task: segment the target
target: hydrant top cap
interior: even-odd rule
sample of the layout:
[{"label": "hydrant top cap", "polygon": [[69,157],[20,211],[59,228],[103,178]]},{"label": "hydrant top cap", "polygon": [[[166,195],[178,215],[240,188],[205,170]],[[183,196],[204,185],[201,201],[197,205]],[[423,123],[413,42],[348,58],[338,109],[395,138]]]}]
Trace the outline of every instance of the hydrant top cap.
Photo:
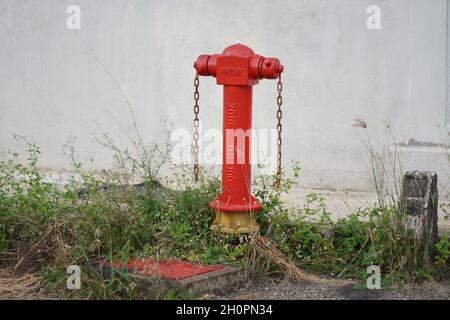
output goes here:
[{"label": "hydrant top cap", "polygon": [[234,44],[224,49],[223,54],[226,55],[231,55],[243,57],[249,57],[253,55],[254,55],[254,51],[249,47],[245,45],[238,43],[239,44]]}]

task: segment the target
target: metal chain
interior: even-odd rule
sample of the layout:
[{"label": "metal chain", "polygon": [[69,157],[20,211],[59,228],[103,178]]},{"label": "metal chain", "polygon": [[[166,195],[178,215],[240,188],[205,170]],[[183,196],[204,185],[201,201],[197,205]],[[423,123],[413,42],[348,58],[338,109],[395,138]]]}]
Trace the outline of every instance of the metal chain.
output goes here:
[{"label": "metal chain", "polygon": [[279,76],[277,84],[277,92],[278,90],[277,103],[278,107],[277,112],[277,135],[278,133],[277,142],[277,162],[276,183],[276,187],[279,187],[281,183],[281,179],[282,171],[281,167],[282,149],[282,126],[281,122],[282,118],[282,91],[283,87],[281,78],[281,74],[279,74]]},{"label": "metal chain", "polygon": [[199,134],[198,130],[199,126],[199,120],[198,116],[199,112],[199,107],[198,102],[200,97],[198,89],[199,87],[199,76],[197,72],[194,79],[194,85],[195,89],[194,94],[194,109],[193,107],[194,113],[194,158],[194,178],[195,182],[197,182],[199,177],[199,160],[198,162],[199,156]]}]

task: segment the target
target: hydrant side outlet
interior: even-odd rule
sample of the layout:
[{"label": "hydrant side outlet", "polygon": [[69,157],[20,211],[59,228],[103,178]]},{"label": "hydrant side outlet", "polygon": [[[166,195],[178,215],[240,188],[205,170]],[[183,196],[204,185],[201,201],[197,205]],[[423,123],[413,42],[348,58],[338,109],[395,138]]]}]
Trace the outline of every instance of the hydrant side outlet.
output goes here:
[{"label": "hydrant side outlet", "polygon": [[251,193],[250,136],[252,124],[252,93],[253,85],[257,84],[260,79],[276,79],[284,69],[277,58],[265,58],[254,53],[252,49],[242,44],[235,44],[226,48],[222,54],[206,55],[200,55],[194,65],[197,72],[200,76],[214,76],[218,85],[223,85],[223,151],[222,174],[222,190],[219,196],[210,202],[208,206],[215,210],[216,216],[211,228],[225,233],[250,233],[258,231],[259,227],[256,221],[256,213],[262,209],[262,205]]}]

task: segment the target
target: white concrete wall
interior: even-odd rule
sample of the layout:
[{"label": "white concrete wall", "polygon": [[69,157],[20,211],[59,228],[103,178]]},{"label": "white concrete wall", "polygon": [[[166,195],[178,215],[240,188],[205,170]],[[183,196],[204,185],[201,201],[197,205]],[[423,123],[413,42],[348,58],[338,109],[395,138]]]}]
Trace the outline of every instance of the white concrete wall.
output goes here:
[{"label": "white concrete wall", "polygon": [[[134,108],[139,128],[148,141],[162,141],[161,120],[169,119],[176,127],[192,128],[193,62],[200,53],[220,53],[226,46],[240,40],[262,55],[278,57],[284,65],[284,163],[299,160],[303,168],[303,187],[328,187],[368,190],[373,188],[360,138],[368,137],[382,156],[394,146],[385,144],[387,135],[405,145],[401,152],[405,169],[429,169],[438,171],[442,189],[449,184],[449,165],[439,144],[447,140],[446,119],[446,78],[447,0],[299,0],[281,1],[257,0],[244,1],[194,0],[173,1],[103,0],[0,0],[0,157],[6,157],[6,151],[19,149],[12,137],[13,132],[31,137],[42,147],[42,167],[59,168],[67,166],[68,162],[60,151],[68,136],[77,136],[76,146],[83,159],[95,159],[96,167],[110,166],[110,153],[93,142],[92,133],[110,132],[119,145],[127,146],[128,141],[118,122],[132,135],[134,129],[126,102],[97,59],[103,62],[122,88]],[[262,81],[254,90],[254,127],[259,128],[275,127],[275,81]],[[221,90],[212,79],[202,78],[201,83],[201,117],[206,127],[221,127]],[[71,4],[79,5],[82,11],[81,30],[70,31],[66,27],[66,7]],[[368,30],[366,26],[366,8],[373,4],[380,6],[382,30]],[[366,119],[368,129],[353,128],[354,118]]]}]

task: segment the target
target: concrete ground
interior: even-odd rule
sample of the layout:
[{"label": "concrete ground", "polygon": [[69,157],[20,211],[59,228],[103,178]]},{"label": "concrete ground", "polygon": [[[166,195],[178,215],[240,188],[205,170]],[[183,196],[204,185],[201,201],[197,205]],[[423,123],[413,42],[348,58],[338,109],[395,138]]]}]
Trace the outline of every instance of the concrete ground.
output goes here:
[{"label": "concrete ground", "polygon": [[351,284],[341,285],[323,285],[294,283],[279,279],[272,279],[267,278],[255,280],[248,285],[224,295],[218,296],[206,296],[205,298],[211,299],[268,300],[450,300],[450,282],[430,282],[413,285],[407,285],[398,289],[365,289],[361,286],[356,286]]}]

